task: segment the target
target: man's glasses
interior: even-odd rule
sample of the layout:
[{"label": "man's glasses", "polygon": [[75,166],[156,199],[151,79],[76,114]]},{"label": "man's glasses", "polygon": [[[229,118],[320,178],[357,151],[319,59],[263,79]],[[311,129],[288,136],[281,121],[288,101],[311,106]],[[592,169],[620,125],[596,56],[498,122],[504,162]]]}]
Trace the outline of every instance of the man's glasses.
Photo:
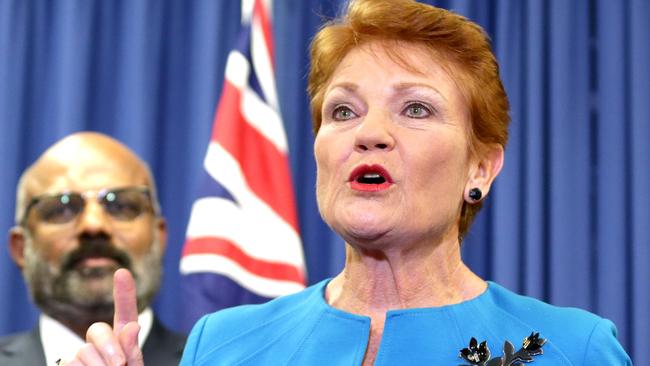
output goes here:
[{"label": "man's glasses", "polygon": [[152,203],[150,190],[146,187],[124,187],[126,188],[104,189],[99,191],[69,192],[41,195],[33,198],[27,206],[23,217],[22,224],[26,223],[30,211],[34,211],[40,221],[52,224],[64,224],[73,221],[83,212],[87,199],[94,197],[103,208],[105,212],[115,219],[121,221],[129,221],[134,219],[146,212],[151,212],[155,211]]}]

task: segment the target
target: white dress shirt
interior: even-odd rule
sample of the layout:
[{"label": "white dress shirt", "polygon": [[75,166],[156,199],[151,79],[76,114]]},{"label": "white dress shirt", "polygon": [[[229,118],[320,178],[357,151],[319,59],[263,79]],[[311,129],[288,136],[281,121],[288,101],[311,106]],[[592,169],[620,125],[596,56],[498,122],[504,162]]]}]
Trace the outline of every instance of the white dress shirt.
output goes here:
[{"label": "white dress shirt", "polygon": [[[73,358],[86,342],[68,328],[58,321],[42,313],[39,318],[39,330],[46,361],[46,365],[51,366],[56,365],[57,359],[69,360]],[[151,308],[146,308],[138,317],[138,322],[141,328],[138,337],[138,344],[142,347],[151,329],[153,322],[153,313]]]}]

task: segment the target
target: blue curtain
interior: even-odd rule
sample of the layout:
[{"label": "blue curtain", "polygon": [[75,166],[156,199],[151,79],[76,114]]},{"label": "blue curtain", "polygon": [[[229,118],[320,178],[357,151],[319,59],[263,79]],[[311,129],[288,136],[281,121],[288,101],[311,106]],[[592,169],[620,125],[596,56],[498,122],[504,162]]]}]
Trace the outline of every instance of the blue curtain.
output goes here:
[{"label": "blue curtain", "polygon": [[[650,339],[650,62],[650,2],[642,0],[457,1],[430,1],[459,12],[480,23],[492,38],[512,107],[512,127],[505,168],[463,246],[465,260],[477,273],[517,291],[560,305],[583,307],[615,321],[622,342],[632,357],[642,355],[645,340]],[[158,183],[164,212],[169,221],[170,237],[165,261],[164,286],[154,306],[165,323],[176,329],[185,304],[179,294],[178,260],[221,85],[226,56],[237,30],[240,16],[239,2],[223,0],[148,0],[88,1],[0,0],[0,164],[0,230],[6,231],[12,226],[16,182],[21,172],[50,144],[73,131],[97,130],[121,139],[151,164]],[[315,170],[306,86],[308,43],[324,19],[331,18],[343,8],[341,0],[275,0],[274,5],[277,80],[282,111],[289,139],[293,175],[310,284],[339,272],[344,256],[342,242],[319,218],[314,196]],[[0,335],[33,326],[36,313],[27,296],[20,274],[4,249],[0,251]]]}]

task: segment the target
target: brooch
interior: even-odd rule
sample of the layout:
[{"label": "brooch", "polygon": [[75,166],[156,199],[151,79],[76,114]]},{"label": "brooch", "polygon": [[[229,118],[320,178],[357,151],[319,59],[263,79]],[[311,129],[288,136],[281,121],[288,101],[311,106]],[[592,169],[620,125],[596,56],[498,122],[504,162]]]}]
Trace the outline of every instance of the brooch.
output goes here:
[{"label": "brooch", "polygon": [[513,344],[506,340],[503,347],[503,356],[490,359],[491,353],[485,340],[479,344],[476,339],[472,337],[468,348],[462,348],[458,357],[462,358],[471,365],[486,366],[519,366],[523,363],[529,363],[534,361],[533,356],[535,356],[543,354],[542,346],[546,343],[546,339],[539,337],[539,333],[532,332],[529,336],[524,339],[522,348],[515,352]]}]

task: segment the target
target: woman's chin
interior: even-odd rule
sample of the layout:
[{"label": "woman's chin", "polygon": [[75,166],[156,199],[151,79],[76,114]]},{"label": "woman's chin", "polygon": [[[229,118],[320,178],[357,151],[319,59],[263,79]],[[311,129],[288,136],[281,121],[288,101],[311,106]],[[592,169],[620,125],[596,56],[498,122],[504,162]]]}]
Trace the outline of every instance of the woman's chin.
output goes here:
[{"label": "woman's chin", "polygon": [[387,237],[394,227],[389,221],[384,218],[380,218],[376,216],[357,216],[350,220],[343,221],[338,225],[334,227],[335,231],[345,239],[349,244],[358,243],[364,243],[379,242],[383,238]]}]

